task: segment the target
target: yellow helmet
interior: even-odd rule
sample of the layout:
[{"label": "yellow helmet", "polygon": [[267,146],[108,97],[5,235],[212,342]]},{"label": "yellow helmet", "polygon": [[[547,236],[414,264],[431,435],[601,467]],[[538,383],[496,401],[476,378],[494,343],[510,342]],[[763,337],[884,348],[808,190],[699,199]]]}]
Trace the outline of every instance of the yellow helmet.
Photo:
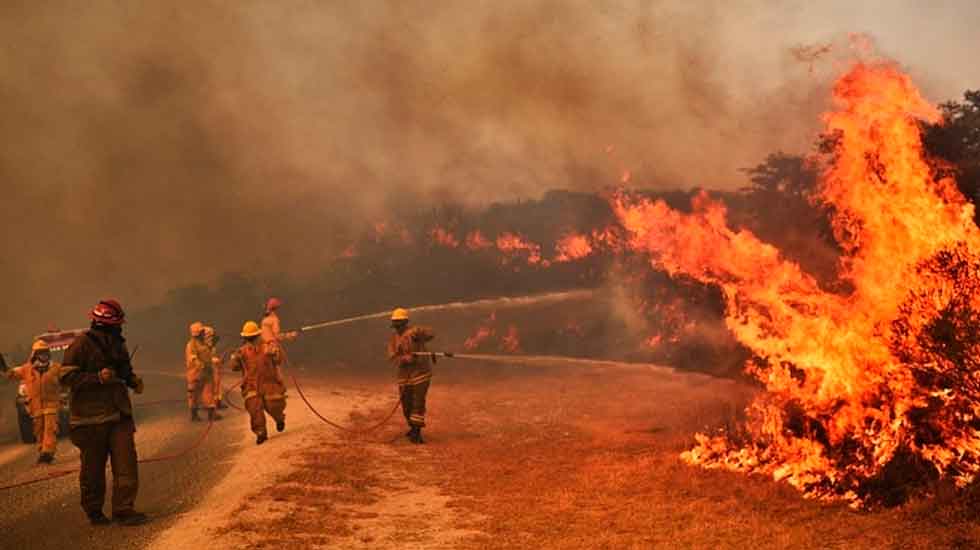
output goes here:
[{"label": "yellow helmet", "polygon": [[33,361],[36,355],[41,352],[50,352],[50,346],[44,341],[39,339],[34,341],[31,348],[31,352],[28,361]]},{"label": "yellow helmet", "polygon": [[241,337],[249,338],[257,336],[262,333],[261,329],[257,323],[253,321],[248,321],[244,323],[241,333]]},{"label": "yellow helmet", "polygon": [[194,337],[201,335],[204,330],[204,324],[198,321],[190,324],[189,328],[191,336]]},{"label": "yellow helmet", "polygon": [[401,308],[396,308],[392,313],[391,317],[391,321],[405,321],[409,320],[409,313],[407,309]]}]

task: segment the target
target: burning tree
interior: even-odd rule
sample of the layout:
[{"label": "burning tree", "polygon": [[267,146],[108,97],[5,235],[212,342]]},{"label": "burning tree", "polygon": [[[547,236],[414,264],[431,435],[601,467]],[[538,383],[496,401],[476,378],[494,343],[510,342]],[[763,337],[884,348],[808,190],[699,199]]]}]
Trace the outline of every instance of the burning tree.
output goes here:
[{"label": "burning tree", "polygon": [[848,501],[854,505],[900,501],[911,489],[931,480],[948,479],[962,486],[973,481],[980,469],[980,371],[977,367],[980,316],[980,233],[973,221],[974,210],[949,178],[942,178],[924,155],[919,121],[937,122],[941,113],[921,97],[909,78],[890,63],[859,63],[837,81],[834,92],[837,109],[824,117],[829,135],[835,136],[831,158],[822,172],[815,199],[830,209],[833,231],[843,253],[838,270],[837,293],[822,288],[815,278],[748,231],[728,228],[726,207],[703,194],[695,199],[692,214],[680,213],[659,201],[622,195],[613,200],[617,216],[630,235],[630,249],[650,256],[654,267],[719,286],[726,300],[726,325],[739,341],[756,354],[747,368],[766,388],[750,407],[742,433],[698,434],[696,446],[681,455],[685,461],[705,467],[768,475],[788,482],[810,497]]}]

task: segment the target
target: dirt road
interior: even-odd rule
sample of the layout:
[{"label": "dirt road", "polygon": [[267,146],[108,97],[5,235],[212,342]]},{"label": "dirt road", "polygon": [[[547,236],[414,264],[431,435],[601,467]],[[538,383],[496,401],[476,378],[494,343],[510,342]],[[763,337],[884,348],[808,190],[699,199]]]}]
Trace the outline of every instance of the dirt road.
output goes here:
[{"label": "dirt road", "polygon": [[[235,416],[217,425],[203,448],[173,463],[145,466],[139,504],[155,521],[137,529],[94,529],[86,525],[77,506],[75,479],[61,479],[34,489],[8,492],[0,502],[3,548],[143,548],[164,549],[197,546],[240,548],[508,548],[898,548],[977,547],[980,529],[960,501],[937,501],[870,513],[803,500],[793,488],[770,480],[692,468],[681,463],[677,455],[691,443],[692,432],[731,422],[754,390],[733,381],[657,368],[597,368],[514,362],[508,363],[440,362],[431,392],[426,446],[407,443],[400,417],[369,436],[352,436],[327,427],[311,415],[291,389],[288,430],[256,448],[244,418]],[[326,416],[353,427],[369,426],[389,413],[395,394],[387,372],[364,373],[361,367],[324,364],[295,370],[312,402]],[[142,412],[139,442],[143,456],[180,448],[195,438],[179,406],[164,410]],[[33,469],[31,454],[4,446],[0,451],[0,474],[6,480]],[[71,463],[71,454],[61,453],[60,464]]]}]

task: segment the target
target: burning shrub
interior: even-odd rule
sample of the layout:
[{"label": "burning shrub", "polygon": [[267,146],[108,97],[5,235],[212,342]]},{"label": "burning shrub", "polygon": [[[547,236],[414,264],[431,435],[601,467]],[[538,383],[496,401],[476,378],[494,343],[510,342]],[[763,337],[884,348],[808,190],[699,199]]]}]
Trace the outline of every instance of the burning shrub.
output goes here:
[{"label": "burning shrub", "polygon": [[947,479],[964,486],[980,472],[980,399],[976,370],[980,233],[973,221],[973,209],[949,179],[936,178],[923,152],[918,120],[938,121],[938,111],[921,97],[907,76],[888,63],[857,64],[837,82],[834,92],[839,109],[826,116],[828,135],[835,135],[832,160],[822,175],[817,197],[832,213],[831,223],[842,253],[838,276],[845,291],[829,292],[796,264],[748,231],[728,228],[726,206],[703,195],[696,197],[692,214],[681,213],[658,201],[618,196],[613,205],[630,236],[630,248],[650,255],[656,268],[718,286],[726,299],[726,326],[756,357],[748,369],[767,389],[749,408],[747,422],[739,434],[697,435],[697,445],[681,458],[704,467],[765,474],[792,484],[810,497],[845,500],[855,505],[899,502],[914,488],[934,479]]}]

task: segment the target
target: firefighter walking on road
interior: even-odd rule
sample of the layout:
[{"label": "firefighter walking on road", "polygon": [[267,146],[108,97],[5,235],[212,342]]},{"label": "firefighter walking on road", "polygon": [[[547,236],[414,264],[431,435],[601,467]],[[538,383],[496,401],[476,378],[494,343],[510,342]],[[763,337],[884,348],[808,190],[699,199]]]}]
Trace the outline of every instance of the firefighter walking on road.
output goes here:
[{"label": "firefighter walking on road", "polygon": [[251,428],[256,437],[256,444],[263,444],[268,438],[266,423],[266,413],[273,417],[278,433],[285,429],[285,411],[286,403],[285,386],[282,382],[277,366],[281,361],[281,353],[277,341],[265,342],[261,338],[262,330],[256,322],[249,321],[244,324],[241,333],[243,344],[232,355],[230,360],[231,370],[242,372],[241,390],[245,408],[249,412]]},{"label": "firefighter walking on road", "polygon": [[125,314],[118,301],[109,299],[99,302],[90,313],[91,329],[77,337],[65,353],[61,376],[62,383],[70,389],[71,441],[81,451],[80,483],[81,505],[93,525],[107,524],[110,520],[103,514],[106,486],[105,472],[107,459],[111,464],[113,475],[112,502],[112,520],[123,525],[137,525],[145,522],[147,516],[134,510],[138,487],[138,462],[134,436],[136,430],[128,388],[142,394],[144,387],[142,379],[133,372],[130,356],[122,332]]},{"label": "firefighter walking on road", "polygon": [[38,444],[39,455],[37,460],[38,464],[49,464],[53,461],[56,449],[58,430],[58,416],[62,406],[61,365],[51,361],[50,347],[42,340],[38,340],[33,343],[30,356],[27,363],[4,373],[7,378],[20,382],[26,389],[28,410],[33,422],[33,431]]},{"label": "firefighter walking on road", "polygon": [[428,327],[409,327],[409,312],[405,309],[399,308],[394,310],[391,316],[392,335],[388,345],[388,358],[398,370],[398,380],[402,410],[410,429],[406,434],[409,440],[417,444],[424,443],[421,431],[425,425],[426,399],[432,376],[432,357],[418,354],[426,351],[426,343],[434,338],[434,332]]},{"label": "firefighter walking on road", "polygon": [[198,413],[201,408],[207,409],[209,421],[220,420],[221,416],[215,412],[216,402],[215,398],[214,373],[216,369],[214,355],[211,348],[205,341],[205,326],[200,322],[195,322],[190,325],[190,332],[191,336],[185,347],[185,360],[188,400],[191,421],[202,421]]}]

